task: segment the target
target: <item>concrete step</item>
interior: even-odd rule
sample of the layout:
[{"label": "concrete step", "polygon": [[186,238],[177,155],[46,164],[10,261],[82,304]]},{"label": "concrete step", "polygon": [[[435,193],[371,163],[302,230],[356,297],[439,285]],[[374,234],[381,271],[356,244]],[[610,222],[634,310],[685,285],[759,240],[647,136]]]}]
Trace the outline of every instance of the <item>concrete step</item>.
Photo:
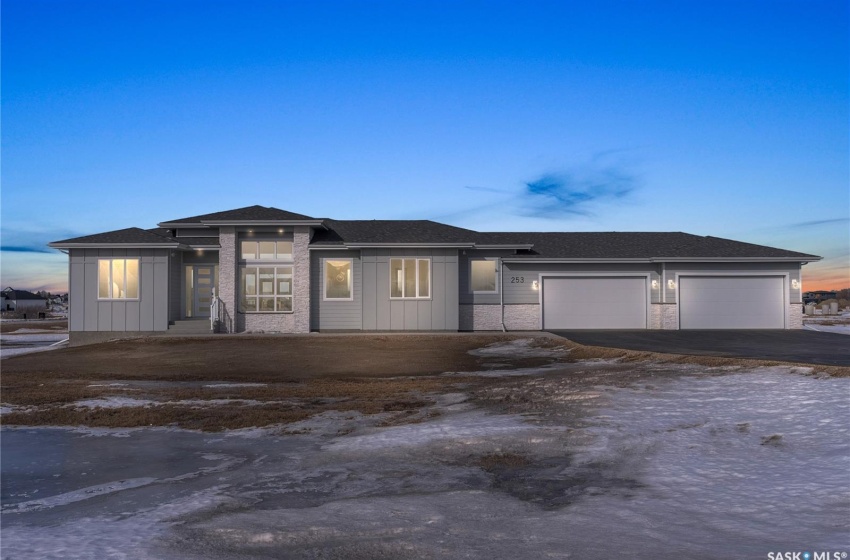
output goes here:
[{"label": "concrete step", "polygon": [[169,326],[167,331],[171,332],[188,334],[201,333],[207,333],[211,332],[210,320],[207,318],[201,318],[197,319],[192,319],[173,321]]}]

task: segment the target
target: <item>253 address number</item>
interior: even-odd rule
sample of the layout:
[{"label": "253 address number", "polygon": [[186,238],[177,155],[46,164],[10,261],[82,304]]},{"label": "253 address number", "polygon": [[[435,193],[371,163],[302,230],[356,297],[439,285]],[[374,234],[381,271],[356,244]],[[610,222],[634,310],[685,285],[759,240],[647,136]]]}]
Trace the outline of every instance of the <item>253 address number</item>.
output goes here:
[{"label": "253 address number", "polygon": [[512,276],[514,277],[510,277],[510,283],[514,283],[515,284],[519,283],[520,284],[525,282],[525,280],[523,276]]}]

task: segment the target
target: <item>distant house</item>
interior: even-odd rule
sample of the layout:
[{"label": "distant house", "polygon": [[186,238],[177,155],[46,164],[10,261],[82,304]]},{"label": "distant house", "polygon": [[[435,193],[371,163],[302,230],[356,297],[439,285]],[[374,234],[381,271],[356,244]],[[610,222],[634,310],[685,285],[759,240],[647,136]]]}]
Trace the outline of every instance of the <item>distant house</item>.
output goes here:
[{"label": "distant house", "polygon": [[837,296],[837,291],[832,291],[821,290],[819,291],[808,291],[803,294],[803,303],[819,303],[826,300],[831,299],[835,299]]},{"label": "distant house", "polygon": [[730,328],[789,329],[802,327],[801,266],[818,256],[735,241],[676,232],[479,232],[426,220],[338,220],[311,217],[270,207],[250,207],[166,221],[151,229],[130,228],[50,243],[69,252],[70,330],[72,344],[103,339],[102,332],[145,333],[193,328],[223,332],[398,331],[449,331],[571,329],[685,329]]},{"label": "distant house", "polygon": [[48,301],[46,298],[25,290],[16,290],[8,286],[2,293],[2,310],[7,311],[16,311],[25,312],[30,310],[35,311],[46,310],[48,306]]}]

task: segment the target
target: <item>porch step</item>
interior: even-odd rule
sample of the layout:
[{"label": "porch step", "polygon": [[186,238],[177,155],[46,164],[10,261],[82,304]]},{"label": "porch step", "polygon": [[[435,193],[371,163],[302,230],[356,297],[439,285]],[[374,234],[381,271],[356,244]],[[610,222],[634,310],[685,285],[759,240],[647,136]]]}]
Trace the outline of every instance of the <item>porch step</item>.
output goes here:
[{"label": "porch step", "polygon": [[179,320],[171,322],[168,327],[168,331],[175,334],[209,334],[211,331],[210,320],[207,318],[200,318],[198,319],[193,319]]}]

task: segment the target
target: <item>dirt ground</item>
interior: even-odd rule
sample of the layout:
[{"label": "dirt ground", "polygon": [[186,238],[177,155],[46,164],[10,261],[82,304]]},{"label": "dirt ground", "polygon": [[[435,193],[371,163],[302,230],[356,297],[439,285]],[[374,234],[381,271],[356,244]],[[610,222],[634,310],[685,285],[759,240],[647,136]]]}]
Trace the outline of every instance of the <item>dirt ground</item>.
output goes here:
[{"label": "dirt ground", "polygon": [[[543,334],[476,334],[472,335],[244,336],[205,338],[155,338],[126,340],[4,358],[0,378],[0,401],[4,406],[3,425],[58,425],[104,427],[172,426],[209,431],[293,423],[330,410],[387,415],[386,424],[421,422],[435,395],[454,391],[513,386],[509,393],[526,383],[497,377],[452,375],[446,372],[478,372],[564,366],[588,359],[616,360],[604,375],[627,384],[638,364],[665,362],[730,367],[768,365],[773,362],[653,354],[582,346]],[[513,353],[487,354],[479,349],[524,340]],[[836,376],[848,376],[848,368],[819,368],[823,372]]]},{"label": "dirt ground", "polygon": [[5,334],[9,334],[22,329],[31,329],[46,330],[60,332],[67,331],[68,325],[67,319],[46,319],[44,320],[6,320],[0,321],[0,333]]}]

